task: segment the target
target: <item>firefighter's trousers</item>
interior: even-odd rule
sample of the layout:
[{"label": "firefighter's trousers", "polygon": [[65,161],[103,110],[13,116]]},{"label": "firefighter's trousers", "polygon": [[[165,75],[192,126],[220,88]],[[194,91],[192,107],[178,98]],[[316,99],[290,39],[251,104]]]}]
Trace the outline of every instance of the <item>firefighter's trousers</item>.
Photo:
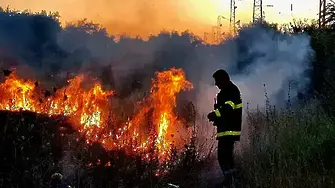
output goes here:
[{"label": "firefighter's trousers", "polygon": [[218,141],[218,161],[223,174],[227,174],[228,173],[232,170],[234,169],[234,144],[236,141],[236,140],[229,138],[219,138]]}]

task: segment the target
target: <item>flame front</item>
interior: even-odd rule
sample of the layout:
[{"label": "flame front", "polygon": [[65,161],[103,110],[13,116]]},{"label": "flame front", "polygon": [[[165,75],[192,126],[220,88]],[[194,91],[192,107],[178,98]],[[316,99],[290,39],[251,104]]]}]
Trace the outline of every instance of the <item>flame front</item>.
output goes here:
[{"label": "flame front", "polygon": [[[62,115],[67,117],[75,130],[84,134],[86,139],[86,143],[99,142],[106,150],[119,149],[124,149],[129,152],[147,152],[150,146],[154,146],[155,152],[161,161],[168,158],[171,146],[175,142],[177,138],[173,136],[182,125],[174,113],[174,109],[176,106],[176,95],[183,90],[190,89],[194,86],[186,80],[184,72],[180,69],[171,68],[170,70],[156,73],[156,77],[152,82],[151,94],[142,101],[142,105],[134,117],[125,122],[123,126],[115,126],[111,121],[112,117],[111,106],[113,91],[104,91],[100,83],[95,83],[90,89],[86,90],[81,87],[84,80],[84,75],[79,75],[68,81],[68,86],[57,90],[54,95],[47,97],[43,96],[43,90],[39,88],[35,82],[21,79],[14,73],[10,74],[0,86],[0,110],[16,111],[23,110],[50,115]],[[151,124],[144,118],[150,116]],[[149,158],[149,153],[144,156]],[[143,131],[149,129],[150,131]]]},{"label": "flame front", "polygon": [[176,116],[173,111],[176,106],[176,94],[185,89],[190,89],[193,87],[190,82],[186,81],[185,76],[181,69],[172,69],[169,71],[157,73],[157,79],[153,80],[153,86],[151,90],[152,107],[154,110],[153,119],[155,125],[158,125],[158,134],[156,140],[158,151],[160,158],[165,158],[170,150],[172,142],[175,138],[173,139],[172,135],[176,133],[178,126],[182,126],[181,122],[178,121]]},{"label": "flame front", "polygon": [[20,79],[17,78],[16,75],[12,74],[5,80],[5,82],[0,85],[0,107],[2,110],[17,111],[21,109],[26,110],[37,112],[40,112],[38,108],[37,108],[35,104],[36,104],[38,100],[34,97],[35,85],[33,82],[29,81],[24,81]]}]

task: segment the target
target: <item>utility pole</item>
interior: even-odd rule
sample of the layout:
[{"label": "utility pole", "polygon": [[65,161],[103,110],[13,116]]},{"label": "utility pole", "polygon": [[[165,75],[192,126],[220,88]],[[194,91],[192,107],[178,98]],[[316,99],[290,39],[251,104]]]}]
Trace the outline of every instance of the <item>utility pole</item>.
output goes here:
[{"label": "utility pole", "polygon": [[222,33],[221,29],[222,25],[222,19],[227,19],[227,18],[221,15],[220,14],[217,18],[217,41],[220,42],[221,42],[223,37],[222,38]]},{"label": "utility pole", "polygon": [[204,40],[203,38],[204,42],[208,42],[208,37],[209,33],[208,32],[204,32]]},{"label": "utility pole", "polygon": [[235,3],[235,0],[231,0],[230,3],[230,30],[233,34],[234,36],[236,33],[236,9],[237,7]]},{"label": "utility pole", "polygon": [[212,42],[215,43],[217,42],[217,29],[218,31],[217,27],[219,26],[212,26],[212,35],[213,39],[212,37]]},{"label": "utility pole", "polygon": [[220,43],[221,41],[221,27],[222,25],[221,20],[221,16],[219,15],[217,19],[217,42]]},{"label": "utility pole", "polygon": [[254,0],[253,9],[253,21],[254,25],[256,23],[262,23],[263,21],[263,7],[262,0]]},{"label": "utility pole", "polygon": [[325,20],[326,10],[326,2],[327,4],[326,0],[319,0],[319,28],[323,27],[325,26],[326,18]]}]

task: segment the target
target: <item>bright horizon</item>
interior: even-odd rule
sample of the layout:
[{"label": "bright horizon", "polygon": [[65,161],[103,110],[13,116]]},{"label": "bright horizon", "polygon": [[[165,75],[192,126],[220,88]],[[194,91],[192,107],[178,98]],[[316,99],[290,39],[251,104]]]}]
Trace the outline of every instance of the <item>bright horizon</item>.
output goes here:
[{"label": "bright horizon", "polygon": [[[227,20],[223,20],[223,30],[228,29],[229,21],[229,7],[230,0],[186,0],[182,1],[174,0],[155,0],[154,4],[147,0],[84,0],[60,0],[56,1],[42,0],[1,0],[0,5],[4,8],[8,6],[13,9],[20,10],[28,9],[34,12],[44,10],[53,12],[58,11],[60,14],[62,23],[86,18],[102,25],[107,29],[110,34],[118,34],[127,33],[133,36],[138,35],[145,38],[151,34],[156,34],[163,30],[173,30],[182,31],[189,30],[198,35],[203,36],[205,32],[211,33],[212,26],[216,26],[218,14],[228,18]],[[281,0],[279,4],[277,0],[263,0],[263,9],[265,13],[265,19],[270,22],[283,23],[289,23],[293,18],[300,19],[306,18],[309,19],[316,19],[318,10],[318,1],[306,0]],[[252,21],[252,10],[253,0],[236,0],[236,20],[241,20],[241,23],[248,23]],[[291,13],[291,2],[293,5],[293,10]],[[266,7],[266,5],[273,5],[273,7]]]}]

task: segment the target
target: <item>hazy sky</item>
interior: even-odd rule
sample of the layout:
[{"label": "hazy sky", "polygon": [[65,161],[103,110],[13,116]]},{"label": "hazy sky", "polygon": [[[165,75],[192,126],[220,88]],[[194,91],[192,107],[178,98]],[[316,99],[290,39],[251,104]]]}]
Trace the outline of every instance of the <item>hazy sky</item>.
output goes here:
[{"label": "hazy sky", "polygon": [[[168,30],[173,29],[180,31],[188,29],[202,36],[204,32],[211,32],[211,26],[216,24],[217,16],[222,15],[229,18],[229,4],[230,0],[0,0],[0,6],[5,7],[9,5],[12,8],[19,10],[29,9],[33,11],[38,11],[43,10],[60,12],[63,22],[68,21],[85,18],[98,22],[107,27],[108,31],[113,34],[127,33],[144,37],[151,33],[156,33],[164,29]],[[268,21],[279,22],[288,22],[295,18],[316,18],[318,7],[318,0],[263,0],[264,5],[272,4],[274,7],[264,7],[265,16]],[[253,0],[236,0],[237,10],[237,15],[236,20],[240,20],[243,22],[250,22],[252,18],[252,8]],[[223,24],[228,26],[228,19]],[[293,10],[291,13],[291,2],[293,5]]]}]

